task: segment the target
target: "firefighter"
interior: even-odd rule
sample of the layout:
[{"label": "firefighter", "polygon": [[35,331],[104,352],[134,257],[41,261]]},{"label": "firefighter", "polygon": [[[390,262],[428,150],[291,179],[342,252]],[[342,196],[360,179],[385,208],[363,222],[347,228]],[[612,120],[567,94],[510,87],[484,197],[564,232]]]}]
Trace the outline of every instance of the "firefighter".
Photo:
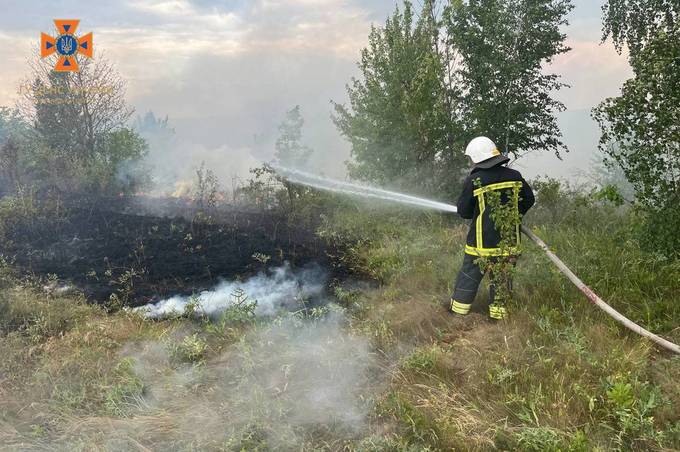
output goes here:
[{"label": "firefighter", "polygon": [[[486,137],[476,137],[467,145],[465,153],[475,165],[464,183],[463,190],[457,203],[458,213],[463,219],[472,219],[467,237],[463,265],[457,277],[450,307],[451,311],[457,314],[464,315],[468,313],[484,274],[484,260],[497,263],[514,265],[517,257],[520,238],[520,223],[516,224],[511,238],[507,238],[501,245],[501,235],[494,225],[488,198],[491,192],[498,192],[501,205],[510,203],[522,216],[531,208],[535,200],[532,190],[519,172],[506,166],[510,159],[505,155],[501,154],[492,140]],[[500,320],[507,317],[504,294],[508,294],[511,289],[511,282],[508,276],[501,277],[490,271],[489,302],[489,314],[492,319]],[[505,285],[504,289],[498,289],[501,283]]]}]

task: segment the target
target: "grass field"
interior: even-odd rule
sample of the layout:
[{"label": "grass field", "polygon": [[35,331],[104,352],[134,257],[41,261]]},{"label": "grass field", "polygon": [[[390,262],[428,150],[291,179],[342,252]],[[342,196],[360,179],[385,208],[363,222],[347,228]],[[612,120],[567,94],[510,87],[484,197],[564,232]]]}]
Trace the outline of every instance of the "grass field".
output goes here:
[{"label": "grass field", "polygon": [[[327,216],[317,234],[340,250],[333,259],[378,284],[347,281],[334,285],[334,304],[270,318],[256,318],[249,310],[235,307],[213,321],[188,315],[154,322],[124,310],[112,314],[88,304],[78,294],[47,294],[41,281],[14,276],[10,263],[2,266],[0,393],[0,450],[520,450],[524,451],[671,450],[680,448],[680,359],[656,348],[649,342],[625,330],[594,307],[528,241],[518,267],[510,320],[495,324],[486,317],[485,290],[481,290],[470,315],[458,318],[444,308],[462,256],[466,225],[441,215],[346,204]],[[643,252],[633,239],[633,214],[566,193],[549,209],[537,208],[525,220],[597,293],[632,320],[679,343],[680,263]]]}]

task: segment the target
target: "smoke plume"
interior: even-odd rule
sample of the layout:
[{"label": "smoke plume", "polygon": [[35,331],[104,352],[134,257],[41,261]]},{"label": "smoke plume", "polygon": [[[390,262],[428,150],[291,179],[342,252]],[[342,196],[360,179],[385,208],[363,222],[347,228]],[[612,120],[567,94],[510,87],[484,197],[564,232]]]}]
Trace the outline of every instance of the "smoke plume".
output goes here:
[{"label": "smoke plume", "polygon": [[[216,333],[197,323],[173,323],[163,340],[126,344],[117,358],[131,363],[134,376],[142,382],[144,389],[124,410],[126,419],[94,418],[77,422],[65,444],[73,446],[73,438],[78,437],[79,444],[102,445],[109,450],[125,450],[140,447],[165,450],[297,450],[324,446],[336,449],[349,440],[363,438],[368,432],[368,415],[372,412],[375,396],[385,384],[387,374],[365,336],[351,333],[344,310],[327,299],[325,307],[306,314],[279,311],[288,308],[300,297],[314,296],[323,297],[325,278],[323,271],[312,268],[296,272],[285,266],[255,276],[243,282],[224,282],[200,295],[202,312],[214,316],[232,304],[230,294],[239,288],[258,301],[258,313],[266,316],[278,311],[279,316],[256,322],[245,331],[233,336],[228,326]],[[177,360],[177,348],[188,339],[201,341],[224,350],[198,361]],[[147,315],[162,316],[185,308],[188,297],[173,297],[157,304],[147,311]],[[215,341],[211,334],[225,335],[233,339]]]},{"label": "smoke plume", "polygon": [[[200,366],[192,365],[174,366],[167,347],[161,347],[156,343],[145,343],[128,349],[123,356],[134,360],[136,373],[142,377],[145,385],[144,400],[139,403],[141,409],[130,419],[126,428],[110,433],[116,438],[123,436],[142,443],[178,449],[194,444],[201,448],[235,450],[293,450],[311,442],[347,440],[360,437],[366,433],[367,416],[372,408],[373,397],[384,378],[365,338],[346,333],[344,316],[339,310],[321,319],[303,320],[289,316],[253,329],[221,356]],[[162,426],[163,435],[158,435],[158,426]]]},{"label": "smoke plume", "polygon": [[238,294],[241,292],[250,299],[257,302],[255,313],[261,316],[271,316],[282,310],[289,310],[298,306],[304,301],[317,298],[324,293],[327,274],[317,266],[307,267],[294,273],[287,263],[286,265],[262,272],[242,282],[238,281],[222,281],[212,290],[202,292],[194,297],[177,295],[152,304],[135,308],[136,312],[142,312],[146,317],[153,318],[171,317],[184,313],[190,303],[195,303],[195,313],[211,316],[216,316],[240,300]]}]

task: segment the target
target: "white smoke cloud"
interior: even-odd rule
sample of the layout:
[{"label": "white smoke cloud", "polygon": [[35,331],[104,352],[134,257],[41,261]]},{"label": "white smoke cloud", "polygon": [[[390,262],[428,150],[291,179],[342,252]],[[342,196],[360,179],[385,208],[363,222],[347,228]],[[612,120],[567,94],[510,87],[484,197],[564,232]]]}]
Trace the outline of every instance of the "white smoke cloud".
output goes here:
[{"label": "white smoke cloud", "polygon": [[[295,306],[300,297],[319,297],[318,303],[326,303],[324,309],[285,313],[246,325],[182,321],[161,322],[163,333],[156,339],[131,340],[122,347],[115,358],[118,363],[128,363],[105,397],[116,408],[115,414],[89,411],[66,416],[52,435],[30,439],[26,448],[44,450],[316,450],[336,449],[372,434],[371,418],[375,404],[389,382],[391,368],[372,347],[369,337],[353,329],[345,310],[325,297],[326,275],[320,267],[295,270],[286,265],[241,281],[226,281],[200,295],[201,309],[207,314],[217,314],[232,304],[232,291],[241,289],[252,299],[258,299],[258,314],[266,315]],[[189,297],[173,297],[152,306],[149,315],[160,316],[175,311],[183,311]],[[188,358],[181,352],[188,340],[202,342],[208,348],[200,359]]]},{"label": "white smoke cloud", "polygon": [[370,341],[364,336],[353,334],[346,329],[347,319],[341,308],[335,307],[323,318],[302,319],[290,314],[254,326],[235,342],[227,345],[226,351],[198,364],[177,363],[172,354],[172,345],[193,332],[184,324],[169,332],[164,341],[128,342],[119,353],[118,359],[131,361],[136,378],[140,379],[144,387],[143,393],[125,405],[125,417],[102,416],[92,413],[79,417],[69,417],[58,437],[35,439],[26,449],[67,451],[75,450],[326,450],[329,445],[339,445],[365,437],[371,433],[370,417],[376,400],[389,382],[390,370],[371,349]]},{"label": "white smoke cloud", "polygon": [[184,323],[169,332],[164,341],[150,341],[127,344],[120,352],[119,359],[131,360],[135,374],[144,384],[144,394],[128,409],[126,418],[94,417],[74,420],[73,425],[59,440],[49,444],[52,450],[72,450],[75,446],[121,450],[148,448],[155,450],[288,450],[315,449],[314,445],[342,444],[370,433],[369,419],[376,399],[387,383],[390,371],[380,361],[365,336],[351,333],[347,327],[347,318],[341,308],[330,304],[328,313],[323,317],[303,318],[289,314],[255,325],[223,352],[199,364],[177,363],[173,357],[172,346],[193,333]]},{"label": "white smoke cloud", "polygon": [[[135,372],[144,381],[145,393],[137,411],[124,423],[109,431],[105,428],[98,434],[104,434],[110,444],[119,444],[124,439],[166,450],[181,450],[189,445],[201,449],[249,450],[258,446],[261,450],[299,450],[302,445],[325,438],[336,441],[344,441],[365,435],[368,430],[367,419],[373,407],[375,397],[386,380],[387,372],[381,367],[366,338],[348,333],[345,328],[346,318],[342,310],[333,310],[321,319],[301,319],[288,315],[255,327],[223,354],[201,365],[173,365],[167,346],[154,342],[130,345],[121,354],[121,358],[133,359]],[[88,437],[92,432],[83,430],[73,432]]]},{"label": "white smoke cloud", "polygon": [[197,300],[196,313],[212,316],[216,316],[234,304],[236,300],[235,294],[240,290],[244,292],[250,300],[257,300],[256,314],[262,316],[272,316],[284,309],[289,309],[297,307],[300,301],[308,298],[321,296],[325,289],[326,275],[319,267],[311,267],[293,272],[288,264],[258,274],[242,282],[238,281],[222,281],[212,290],[204,291],[194,297],[177,295],[160,301],[156,303],[135,308],[134,311],[143,313],[147,318],[159,318],[183,314],[188,304]]},{"label": "white smoke cloud", "polygon": [[152,180],[152,193],[162,195],[168,195],[177,191],[179,185],[186,185],[190,188],[196,180],[196,172],[203,164],[206,169],[210,169],[217,178],[222,189],[230,189],[234,181],[242,182],[250,177],[250,169],[260,166],[262,162],[253,156],[250,148],[232,148],[225,145],[212,148],[201,144],[179,143],[161,150],[151,148],[143,163],[149,170]]}]

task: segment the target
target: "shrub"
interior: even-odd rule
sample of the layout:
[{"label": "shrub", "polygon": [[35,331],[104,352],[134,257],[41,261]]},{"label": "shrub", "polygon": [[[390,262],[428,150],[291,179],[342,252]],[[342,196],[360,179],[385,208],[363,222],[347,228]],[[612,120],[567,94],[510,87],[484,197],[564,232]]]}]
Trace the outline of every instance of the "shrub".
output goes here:
[{"label": "shrub", "polygon": [[208,347],[206,340],[198,335],[198,333],[193,333],[195,334],[185,336],[180,343],[173,344],[171,354],[176,360],[184,362],[201,362],[205,357]]},{"label": "shrub", "polygon": [[607,422],[603,425],[612,431],[614,442],[618,448],[624,448],[632,446],[649,447],[662,447],[664,435],[656,429],[654,414],[655,410],[664,402],[658,389],[647,382],[640,382],[635,378],[631,379],[620,376],[608,379],[605,383],[605,390],[604,401],[608,407],[607,416]]},{"label": "shrub", "polygon": [[402,366],[404,369],[425,371],[434,368],[436,364],[440,350],[438,346],[433,346],[435,345],[416,349],[402,361]]}]

